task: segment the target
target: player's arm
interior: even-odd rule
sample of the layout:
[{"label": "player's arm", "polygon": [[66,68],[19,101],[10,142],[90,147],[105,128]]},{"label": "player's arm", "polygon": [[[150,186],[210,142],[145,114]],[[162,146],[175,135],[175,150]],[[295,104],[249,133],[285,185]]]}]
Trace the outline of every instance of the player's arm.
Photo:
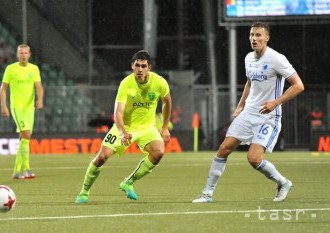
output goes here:
[{"label": "player's arm", "polygon": [[35,86],[37,95],[36,108],[38,109],[42,109],[43,107],[43,100],[44,92],[43,87],[41,82],[35,82]]},{"label": "player's arm", "polygon": [[260,110],[260,113],[264,113],[262,114],[268,113],[274,110],[277,106],[282,104],[290,100],[299,94],[304,91],[304,86],[302,81],[297,73],[296,73],[289,78],[287,80],[291,85],[283,94],[283,95],[273,101],[267,102],[263,105],[262,106]]},{"label": "player's arm", "polygon": [[6,83],[2,82],[1,88],[0,91],[1,104],[1,108],[2,116],[5,117],[9,117],[10,113],[9,114],[9,110],[7,106],[7,94],[8,86],[10,86]]},{"label": "player's arm", "polygon": [[296,73],[291,77],[286,80],[292,85],[284,92],[284,94],[274,101],[278,102],[277,103],[277,105],[283,104],[292,99],[302,92],[304,91],[304,85],[302,81],[297,73]]},{"label": "player's arm", "polygon": [[131,143],[131,141],[132,135],[127,132],[124,126],[123,114],[124,114],[125,107],[126,103],[116,102],[115,105],[114,120],[117,127],[121,133],[122,135],[121,141],[125,146],[129,146]]},{"label": "player's arm", "polygon": [[246,83],[244,88],[243,93],[237,106],[235,112],[231,115],[234,117],[238,116],[243,109],[245,104],[245,102],[250,92],[251,84],[251,82],[249,78]]},{"label": "player's arm", "polygon": [[172,105],[172,102],[170,93],[169,93],[164,97],[162,99],[162,104],[163,124],[162,128],[160,132],[163,138],[165,143],[167,143],[170,139],[170,135],[169,128]]}]

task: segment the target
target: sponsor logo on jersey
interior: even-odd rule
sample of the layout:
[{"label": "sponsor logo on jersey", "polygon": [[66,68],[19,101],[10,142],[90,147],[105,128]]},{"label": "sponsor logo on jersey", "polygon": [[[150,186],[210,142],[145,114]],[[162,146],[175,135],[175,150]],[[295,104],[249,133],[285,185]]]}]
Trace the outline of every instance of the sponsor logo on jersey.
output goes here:
[{"label": "sponsor logo on jersey", "polygon": [[17,80],[17,83],[20,84],[28,84],[32,82],[29,80]]},{"label": "sponsor logo on jersey", "polygon": [[253,72],[250,76],[251,80],[254,81],[261,81],[259,82],[266,80],[267,80],[267,75],[262,73],[260,74],[256,73],[258,72]]},{"label": "sponsor logo on jersey", "polygon": [[133,108],[144,107],[149,107],[153,104],[150,102],[143,103],[141,102],[135,102],[137,103],[133,103]]},{"label": "sponsor logo on jersey", "polygon": [[261,82],[268,79],[267,74],[264,73],[269,69],[268,64],[262,64],[262,66],[258,64],[253,65],[253,64],[250,63],[249,66],[251,68],[251,67],[255,67],[257,69],[252,69],[248,69],[248,76],[250,77],[251,81],[257,81]]}]

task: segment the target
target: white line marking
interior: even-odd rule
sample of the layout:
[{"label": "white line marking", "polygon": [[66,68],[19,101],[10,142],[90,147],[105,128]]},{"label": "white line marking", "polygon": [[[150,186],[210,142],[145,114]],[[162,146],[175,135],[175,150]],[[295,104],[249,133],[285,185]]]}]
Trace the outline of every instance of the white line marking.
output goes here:
[{"label": "white line marking", "polygon": [[320,211],[330,211],[330,208],[321,208],[317,209],[272,209],[268,210],[264,209],[260,210],[261,209],[255,210],[235,210],[213,211],[204,211],[182,212],[170,212],[148,213],[134,213],[116,214],[94,215],[86,215],[68,216],[64,216],[42,217],[26,217],[10,218],[0,219],[0,221],[15,221],[22,220],[20,221],[29,220],[47,220],[74,219],[97,218],[104,218],[127,217],[153,216],[176,215],[184,215],[207,214],[215,214],[238,213],[244,213],[245,215],[248,213],[258,213],[263,212],[261,213],[274,212],[287,212]]}]

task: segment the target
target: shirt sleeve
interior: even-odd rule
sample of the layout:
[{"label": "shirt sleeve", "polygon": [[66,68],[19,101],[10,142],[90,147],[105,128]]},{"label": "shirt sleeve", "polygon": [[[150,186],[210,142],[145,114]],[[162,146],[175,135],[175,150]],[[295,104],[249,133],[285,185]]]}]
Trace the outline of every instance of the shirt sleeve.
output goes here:
[{"label": "shirt sleeve", "polygon": [[160,93],[161,97],[165,97],[170,91],[169,86],[167,82],[163,77],[162,80],[161,91]]},{"label": "shirt sleeve", "polygon": [[289,62],[285,56],[281,54],[279,54],[276,59],[275,62],[275,68],[277,72],[278,73],[283,77],[286,79],[290,78],[292,75],[296,73],[296,71],[293,67]]},{"label": "shirt sleeve", "polygon": [[35,66],[35,70],[34,73],[35,71],[35,76],[34,81],[36,82],[40,82],[41,80],[40,71],[38,67],[39,66]]},{"label": "shirt sleeve", "polygon": [[126,85],[127,86],[126,84],[125,86],[125,82],[121,82],[119,86],[116,98],[116,102],[125,103],[126,103],[127,99],[127,93],[126,95],[127,89]]},{"label": "shirt sleeve", "polygon": [[4,73],[2,82],[9,84],[10,82],[10,76],[11,78],[10,72],[10,68],[8,65],[7,68],[6,68]]}]

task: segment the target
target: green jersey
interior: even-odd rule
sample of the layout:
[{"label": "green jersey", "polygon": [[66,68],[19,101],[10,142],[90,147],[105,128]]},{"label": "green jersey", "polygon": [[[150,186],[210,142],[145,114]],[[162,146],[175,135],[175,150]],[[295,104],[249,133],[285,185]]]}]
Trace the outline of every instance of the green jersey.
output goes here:
[{"label": "green jersey", "polygon": [[165,97],[169,92],[169,86],[166,80],[162,77],[153,72],[149,72],[149,81],[145,84],[140,84],[136,81],[134,73],[131,74],[122,80],[120,84],[116,98],[116,102],[125,103],[125,108],[123,117],[125,129],[129,131],[141,130],[145,129],[149,126],[155,126],[155,117],[157,104],[160,98]]},{"label": "green jersey", "polygon": [[10,87],[10,108],[17,108],[22,109],[32,107],[34,106],[35,98],[35,82],[41,81],[40,73],[39,69],[36,65],[29,63],[24,67],[19,65],[19,62],[17,62],[7,66],[4,73],[3,82],[8,84]]}]

